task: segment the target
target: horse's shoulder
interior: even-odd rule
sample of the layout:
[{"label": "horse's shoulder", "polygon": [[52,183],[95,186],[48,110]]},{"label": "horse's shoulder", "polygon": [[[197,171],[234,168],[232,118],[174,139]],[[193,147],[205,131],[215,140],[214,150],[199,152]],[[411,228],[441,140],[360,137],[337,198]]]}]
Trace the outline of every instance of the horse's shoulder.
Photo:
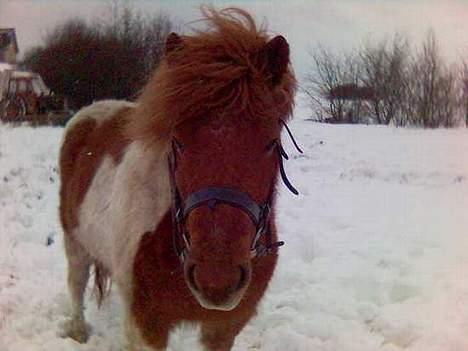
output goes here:
[{"label": "horse's shoulder", "polygon": [[123,111],[128,111],[133,110],[137,105],[134,103],[122,100],[103,100],[94,103],[79,110],[69,121],[66,126],[66,133],[73,129],[78,125],[85,121],[91,120],[95,121],[97,127],[105,122],[113,119]]},{"label": "horse's shoulder", "polygon": [[130,141],[125,134],[124,129],[133,108],[134,104],[118,101],[102,101],[84,108],[75,115],[66,126],[60,152],[61,196],[61,201],[64,207],[70,208],[73,213],[72,218],[66,221],[72,226],[78,223],[77,212],[98,170],[106,158],[111,158],[113,166],[119,165]]},{"label": "horse's shoulder", "polygon": [[95,154],[110,153],[114,158],[118,159],[126,143],[123,130],[131,112],[136,105],[127,101],[115,100],[103,100],[83,108],[74,115],[67,124],[65,130],[61,150],[61,158],[67,158],[71,161],[75,161],[76,156],[86,148],[90,149],[86,152],[91,152]]}]

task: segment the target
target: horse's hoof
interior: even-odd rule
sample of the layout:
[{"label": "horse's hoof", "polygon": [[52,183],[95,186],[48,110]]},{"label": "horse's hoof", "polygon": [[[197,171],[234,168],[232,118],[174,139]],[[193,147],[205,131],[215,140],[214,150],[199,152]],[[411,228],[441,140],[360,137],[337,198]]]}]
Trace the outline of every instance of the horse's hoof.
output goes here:
[{"label": "horse's hoof", "polygon": [[64,322],[61,326],[59,335],[63,338],[68,338],[68,337],[73,339],[79,343],[86,343],[89,337],[91,330],[91,326],[82,320],[71,319]]}]

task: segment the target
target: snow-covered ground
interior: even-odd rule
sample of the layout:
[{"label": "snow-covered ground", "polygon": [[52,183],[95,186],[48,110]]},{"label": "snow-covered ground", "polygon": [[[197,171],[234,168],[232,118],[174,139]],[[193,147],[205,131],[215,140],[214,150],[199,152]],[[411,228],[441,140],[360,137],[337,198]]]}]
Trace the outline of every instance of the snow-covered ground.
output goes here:
[{"label": "snow-covered ground", "polygon": [[[317,124],[301,119],[306,113],[299,111],[291,126],[305,151],[305,155],[297,155],[285,135],[284,144],[293,157],[286,165],[289,177],[302,193],[297,198],[282,187],[278,209],[280,234],[287,244],[281,250],[280,264],[258,314],[237,338],[235,350],[297,351],[466,351],[468,347],[468,133],[464,130],[418,130],[365,126],[334,126]],[[69,313],[65,279],[66,266],[57,214],[58,195],[57,153],[62,130],[58,128],[11,127],[0,124],[0,351],[18,351],[119,350],[122,341],[120,305],[116,295],[99,311],[90,295],[86,315],[94,330],[88,344],[82,345],[59,337],[60,325]],[[186,328],[175,332],[171,339],[171,351],[199,350],[193,330]]]}]

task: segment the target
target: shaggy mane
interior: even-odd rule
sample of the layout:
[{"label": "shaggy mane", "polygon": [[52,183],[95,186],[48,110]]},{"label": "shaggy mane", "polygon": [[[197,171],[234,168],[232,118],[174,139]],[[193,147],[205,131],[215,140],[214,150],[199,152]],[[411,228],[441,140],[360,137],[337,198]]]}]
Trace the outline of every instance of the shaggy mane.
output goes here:
[{"label": "shaggy mane", "polygon": [[266,121],[275,121],[279,118],[288,118],[291,114],[296,83],[291,68],[285,73],[279,83],[273,87],[271,73],[267,68],[267,56],[264,49],[270,37],[265,26],[258,27],[253,19],[246,11],[236,8],[229,8],[219,11],[207,6],[201,8],[203,16],[202,23],[206,24],[206,28],[195,30],[192,35],[181,36],[183,44],[166,54],[138,100],[138,105],[129,125],[129,131],[131,139],[138,139],[151,143],[163,143],[170,139],[174,128],[184,122],[195,121],[208,116],[221,116],[228,118],[260,118]]}]

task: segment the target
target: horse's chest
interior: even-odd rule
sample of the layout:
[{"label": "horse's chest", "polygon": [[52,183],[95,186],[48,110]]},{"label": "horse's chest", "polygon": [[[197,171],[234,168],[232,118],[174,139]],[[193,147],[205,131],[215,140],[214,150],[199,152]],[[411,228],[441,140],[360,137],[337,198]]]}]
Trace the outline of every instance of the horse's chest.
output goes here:
[{"label": "horse's chest", "polygon": [[[165,178],[167,178],[165,165],[154,161],[154,157],[150,158],[139,154],[138,145],[131,145],[120,163],[116,164],[111,157],[105,157],[97,170],[80,208],[78,233],[81,242],[85,243],[90,254],[107,267],[111,273],[128,269],[131,265],[136,249],[143,233],[154,229],[169,206],[169,195]],[[152,162],[150,166],[144,162]]]}]

